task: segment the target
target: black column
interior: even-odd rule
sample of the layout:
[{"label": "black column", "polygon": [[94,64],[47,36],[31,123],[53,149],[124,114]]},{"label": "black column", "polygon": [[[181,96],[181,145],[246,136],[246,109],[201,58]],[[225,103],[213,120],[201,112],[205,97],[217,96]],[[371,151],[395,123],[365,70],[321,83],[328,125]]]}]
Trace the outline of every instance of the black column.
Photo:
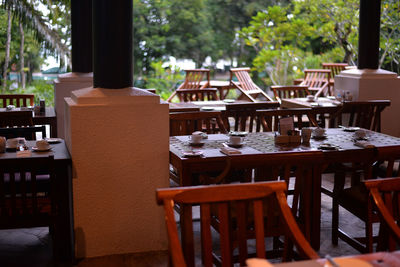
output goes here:
[{"label": "black column", "polygon": [[94,77],[93,86],[96,87],[115,89],[129,87],[133,87],[133,48],[132,44],[133,32],[133,0],[120,0],[116,1],[104,0],[94,0],[93,5],[93,72]]},{"label": "black column", "polygon": [[380,29],[380,18],[381,0],[360,0],[360,11],[359,26],[358,61],[358,69],[378,69],[379,63],[379,51]]},{"label": "black column", "polygon": [[71,39],[72,51],[71,55],[72,61],[72,72],[77,72],[88,73],[93,71],[92,64],[93,66],[92,38],[92,0],[71,0]]}]

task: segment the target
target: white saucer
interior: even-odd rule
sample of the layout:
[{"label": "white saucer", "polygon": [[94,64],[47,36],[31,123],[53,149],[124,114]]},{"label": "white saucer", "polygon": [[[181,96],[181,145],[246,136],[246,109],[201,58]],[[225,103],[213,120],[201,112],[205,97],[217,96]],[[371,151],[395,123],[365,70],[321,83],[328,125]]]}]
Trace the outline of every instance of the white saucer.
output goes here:
[{"label": "white saucer", "polygon": [[233,99],[223,99],[223,102],[228,103],[233,103],[236,101]]},{"label": "white saucer", "polygon": [[32,151],[37,152],[45,152],[51,150],[51,147],[49,147],[45,149],[40,149],[36,147],[32,147]]},{"label": "white saucer", "polygon": [[59,143],[63,140],[60,138],[45,138],[45,140],[50,144]]},{"label": "white saucer", "polygon": [[206,111],[213,111],[214,109],[214,107],[207,106],[203,106],[202,108],[201,106],[201,110]]},{"label": "white saucer", "polygon": [[202,142],[189,142],[189,145],[192,146],[202,146],[206,143]]},{"label": "white saucer", "polygon": [[183,154],[184,157],[198,157],[203,155],[203,152],[201,151],[184,151]]},{"label": "white saucer", "polygon": [[235,148],[239,148],[243,146],[245,143],[244,142],[237,144],[233,144],[229,142],[226,143],[226,144],[231,147]]}]

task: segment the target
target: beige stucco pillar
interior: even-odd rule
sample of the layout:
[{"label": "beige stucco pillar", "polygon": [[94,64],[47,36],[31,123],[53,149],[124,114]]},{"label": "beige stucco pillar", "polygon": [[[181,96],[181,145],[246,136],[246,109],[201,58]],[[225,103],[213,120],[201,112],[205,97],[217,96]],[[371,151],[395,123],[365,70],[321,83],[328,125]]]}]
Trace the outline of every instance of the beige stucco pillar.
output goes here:
[{"label": "beige stucco pillar", "polygon": [[60,74],[54,83],[54,97],[55,109],[57,117],[57,135],[61,138],[65,138],[64,129],[65,131],[64,122],[64,102],[65,104],[64,98],[70,96],[72,91],[85,88],[92,86],[93,82],[93,73],[83,73],[74,72],[70,73]]},{"label": "beige stucco pillar", "polygon": [[66,133],[66,141],[72,157],[74,172],[73,185],[74,225],[77,258],[150,251],[167,250],[167,242],[163,208],[156,205],[155,194],[156,188],[169,187],[169,112],[167,104],[161,104],[159,96],[138,89],[128,88],[115,90],[95,88],[88,88],[72,92],[70,99],[65,97]]},{"label": "beige stucco pillar", "polygon": [[339,75],[335,75],[335,92],[337,93],[341,91],[349,91],[353,97],[353,100],[382,100],[387,99],[391,100],[391,106],[384,110],[382,116],[382,132],[388,134],[400,137],[400,125],[399,121],[400,107],[400,78],[395,73],[380,69],[352,69],[341,72]]}]

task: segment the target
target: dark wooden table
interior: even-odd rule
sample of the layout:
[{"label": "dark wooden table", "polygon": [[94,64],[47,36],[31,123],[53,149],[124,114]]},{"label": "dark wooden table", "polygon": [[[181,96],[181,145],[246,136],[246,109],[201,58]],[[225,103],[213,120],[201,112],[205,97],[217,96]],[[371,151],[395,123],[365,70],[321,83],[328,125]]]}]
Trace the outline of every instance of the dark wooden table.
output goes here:
[{"label": "dark wooden table", "polygon": [[169,103],[170,107],[170,112],[180,112],[199,111],[203,110],[204,111],[224,111],[226,110],[226,106],[227,104],[240,103],[252,103],[247,101],[241,100],[216,100],[214,101],[197,101],[187,102],[173,103]]},{"label": "dark wooden table", "polygon": [[[245,146],[240,149],[242,154],[229,157],[240,157],[241,160],[235,161],[238,165],[242,164],[246,164],[246,159],[250,156],[255,159],[268,161],[268,155],[279,153],[291,153],[305,151],[319,153],[323,153],[324,162],[323,166],[345,161],[353,157],[358,157],[362,158],[370,149],[359,147],[354,145],[353,136],[353,132],[346,132],[339,128],[327,129],[327,138],[322,140],[311,139],[310,145],[276,145],[274,142],[274,136],[272,132],[249,133],[245,140]],[[227,156],[219,151],[223,147],[222,143],[227,142],[229,137],[226,135],[218,134],[216,135],[210,135],[203,146],[196,149],[203,152],[203,156],[197,157],[187,158],[183,156],[183,152],[192,149],[188,141],[189,136],[178,136],[170,138],[170,162],[176,169],[180,178],[180,186],[190,186],[194,183],[192,180],[193,174],[215,171],[222,171],[225,165]],[[317,175],[313,178],[311,191],[312,199],[310,209],[312,213],[311,223],[313,229],[310,242],[314,249],[318,250],[320,245],[320,227],[321,205],[321,175]],[[400,150],[400,138],[393,137],[379,133],[366,130],[371,144],[375,145],[377,150],[384,149],[387,147],[398,147]],[[338,146],[338,150],[323,150],[317,149],[322,143],[327,143]]]},{"label": "dark wooden table", "polygon": [[310,108],[319,107],[332,108],[336,108],[342,104],[338,101],[334,99],[325,97],[319,97],[314,101],[310,102],[305,98],[291,98],[293,99],[284,98],[282,99],[281,108]]},{"label": "dark wooden table", "polygon": [[[46,107],[45,112],[43,113],[39,113],[33,112],[33,124],[36,125],[49,125],[50,127],[50,137],[57,137],[57,119],[54,107]],[[27,110],[28,109],[20,108],[16,108],[11,111]],[[0,112],[6,112],[8,111],[4,108],[0,108]]]},{"label": "dark wooden table", "polygon": [[[56,201],[59,208],[59,212],[55,222],[54,236],[58,241],[59,247],[54,247],[56,260],[64,262],[72,262],[74,258],[74,241],[73,228],[72,183],[72,174],[71,167],[72,163],[70,155],[64,141],[60,142],[62,143],[51,144],[51,150],[47,152],[32,152],[32,157],[40,157],[54,155],[56,173],[55,174]],[[0,160],[5,159],[14,159],[18,162],[19,158],[17,156],[16,152],[10,152],[8,151],[4,153],[0,153]],[[35,141],[26,141],[29,148],[35,145]]]}]

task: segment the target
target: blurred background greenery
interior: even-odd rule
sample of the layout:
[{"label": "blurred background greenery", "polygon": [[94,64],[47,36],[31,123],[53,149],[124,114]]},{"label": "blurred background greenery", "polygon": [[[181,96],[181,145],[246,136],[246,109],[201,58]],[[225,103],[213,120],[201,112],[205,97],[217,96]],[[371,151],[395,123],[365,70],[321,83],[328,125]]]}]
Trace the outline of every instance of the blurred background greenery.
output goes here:
[{"label": "blurred background greenery", "polygon": [[[213,79],[227,79],[230,67],[251,66],[253,80],[267,92],[272,84],[291,84],[295,78],[303,77],[303,70],[307,68],[321,68],[323,62],[344,62],[356,66],[357,59],[359,0],[225,0],[132,0],[134,5],[134,86],[142,88],[155,88],[162,98],[166,99],[184,79],[184,68],[210,68]],[[28,1],[2,0],[0,7],[0,57],[2,93],[35,93],[37,99],[44,98],[49,105],[53,105],[53,88],[51,80],[57,77],[58,73],[70,71],[70,0],[32,0]],[[400,74],[400,0],[382,0],[380,58],[379,67]],[[43,71],[45,67],[44,62],[50,58],[55,58],[59,64],[51,76]],[[184,61],[192,64],[180,65]]]}]

